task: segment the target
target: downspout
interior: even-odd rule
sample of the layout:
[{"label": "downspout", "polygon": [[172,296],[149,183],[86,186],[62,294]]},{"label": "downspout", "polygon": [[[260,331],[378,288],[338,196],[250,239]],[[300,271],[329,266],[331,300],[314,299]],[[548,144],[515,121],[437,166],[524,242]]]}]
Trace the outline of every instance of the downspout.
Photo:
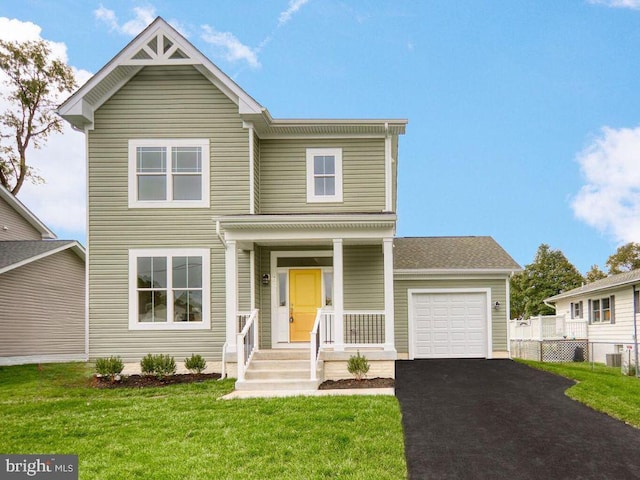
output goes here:
[{"label": "downspout", "polygon": [[[222,380],[226,378],[226,360],[225,362],[226,355],[226,351],[229,343],[225,341],[222,348],[221,361],[221,376],[219,380]],[[227,246],[223,236],[222,237],[221,230],[220,221],[216,219],[216,234],[220,242],[226,250]]]},{"label": "downspout", "polygon": [[638,371],[638,362],[639,358],[638,347],[637,324],[637,313],[638,306],[636,300],[636,294],[637,292],[635,284],[632,286],[633,290],[633,301],[634,309],[633,309],[634,339],[635,363],[636,377],[640,377],[640,373]]},{"label": "downspout", "polygon": [[226,242],[224,238],[221,233],[221,229],[220,222],[219,220],[216,220],[216,234],[220,242],[226,250],[227,248]]}]

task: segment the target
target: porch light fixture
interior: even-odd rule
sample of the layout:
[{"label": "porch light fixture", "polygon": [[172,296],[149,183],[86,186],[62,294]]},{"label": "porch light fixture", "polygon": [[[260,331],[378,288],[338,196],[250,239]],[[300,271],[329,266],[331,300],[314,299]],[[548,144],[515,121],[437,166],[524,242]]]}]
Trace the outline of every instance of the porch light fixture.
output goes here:
[{"label": "porch light fixture", "polygon": [[493,306],[495,310],[498,310],[500,306],[501,305],[499,301],[496,301]]},{"label": "porch light fixture", "polygon": [[270,275],[268,274],[263,274],[262,277],[262,284],[265,285],[269,285],[270,281]]}]

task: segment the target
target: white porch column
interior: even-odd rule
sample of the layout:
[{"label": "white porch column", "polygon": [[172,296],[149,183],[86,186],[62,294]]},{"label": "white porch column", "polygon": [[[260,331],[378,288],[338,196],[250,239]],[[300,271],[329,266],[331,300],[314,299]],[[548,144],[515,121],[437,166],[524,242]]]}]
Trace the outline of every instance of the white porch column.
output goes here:
[{"label": "white porch column", "polygon": [[394,292],[393,269],[393,238],[383,238],[383,245],[384,269],[384,293],[385,315],[385,350],[395,350],[394,331]]},{"label": "white porch column", "polygon": [[344,351],[344,312],[343,289],[343,239],[333,239],[333,259],[334,293],[333,303],[335,323],[334,325],[335,331],[334,351]]},{"label": "white porch column", "polygon": [[237,328],[237,307],[238,303],[237,280],[237,250],[236,241],[232,240],[227,240],[226,244],[225,259],[225,274],[226,296],[226,331],[227,351],[236,352]]}]

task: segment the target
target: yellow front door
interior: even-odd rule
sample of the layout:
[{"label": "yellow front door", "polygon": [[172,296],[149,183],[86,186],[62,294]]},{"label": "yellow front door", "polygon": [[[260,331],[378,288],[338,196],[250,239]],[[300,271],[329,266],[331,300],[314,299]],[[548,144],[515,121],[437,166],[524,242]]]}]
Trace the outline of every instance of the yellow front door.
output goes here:
[{"label": "yellow front door", "polygon": [[319,269],[311,269],[293,270],[289,270],[289,295],[290,317],[289,321],[291,342],[306,342],[310,341],[310,333],[313,327],[318,308],[322,306],[321,284],[322,278],[322,271]]}]

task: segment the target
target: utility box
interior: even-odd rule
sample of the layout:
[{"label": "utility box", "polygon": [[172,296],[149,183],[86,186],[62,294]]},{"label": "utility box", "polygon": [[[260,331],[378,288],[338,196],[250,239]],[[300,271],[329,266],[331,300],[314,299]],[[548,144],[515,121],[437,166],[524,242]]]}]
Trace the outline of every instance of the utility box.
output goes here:
[{"label": "utility box", "polygon": [[621,367],[622,361],[622,354],[620,353],[617,353],[613,354],[607,354],[605,355],[606,359],[606,366],[611,367]]}]

